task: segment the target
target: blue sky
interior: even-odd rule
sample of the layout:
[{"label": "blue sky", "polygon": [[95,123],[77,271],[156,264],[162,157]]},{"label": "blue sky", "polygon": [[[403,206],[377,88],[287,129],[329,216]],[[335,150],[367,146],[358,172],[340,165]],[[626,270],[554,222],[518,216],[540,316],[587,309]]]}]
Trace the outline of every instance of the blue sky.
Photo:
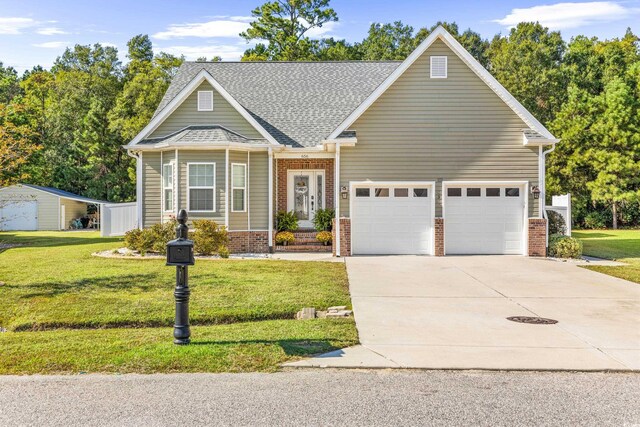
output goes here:
[{"label": "blue sky", "polygon": [[[236,35],[250,22],[250,11],[263,0],[108,0],[81,1],[63,0],[0,0],[0,61],[21,71],[38,64],[49,67],[67,45],[101,43],[117,46],[124,60],[127,39],[142,32],[151,35],[156,52],[162,50],[175,54],[183,54],[189,59],[219,55],[225,60],[237,60],[248,45]],[[332,36],[353,42],[363,39],[371,22],[389,22],[400,20],[417,28],[431,25],[439,20],[454,21],[463,29],[470,27],[485,37],[508,32],[509,27],[522,20],[537,20],[553,29],[561,30],[566,40],[577,34],[608,38],[622,36],[627,27],[640,34],[640,0],[568,2],[554,1],[499,0],[483,2],[479,1],[375,0],[333,0],[331,4],[338,14],[340,22],[330,24],[315,32],[314,36]]]}]

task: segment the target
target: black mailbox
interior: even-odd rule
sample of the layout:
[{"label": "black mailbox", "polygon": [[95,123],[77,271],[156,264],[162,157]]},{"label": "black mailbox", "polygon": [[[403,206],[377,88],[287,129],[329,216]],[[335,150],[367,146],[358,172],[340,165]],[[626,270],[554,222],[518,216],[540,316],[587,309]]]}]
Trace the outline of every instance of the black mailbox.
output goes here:
[{"label": "black mailbox", "polygon": [[192,240],[178,238],[167,243],[167,259],[166,266],[187,266],[195,264],[194,253],[194,244]]}]

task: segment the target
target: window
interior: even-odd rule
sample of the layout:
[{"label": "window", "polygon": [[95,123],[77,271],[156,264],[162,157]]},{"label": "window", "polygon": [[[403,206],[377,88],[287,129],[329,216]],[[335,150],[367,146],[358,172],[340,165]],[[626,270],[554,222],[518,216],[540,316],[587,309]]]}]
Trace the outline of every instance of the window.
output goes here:
[{"label": "window", "polygon": [[394,197],[408,197],[409,194],[408,189],[409,188],[395,188],[394,191]]},{"label": "window", "polygon": [[213,91],[198,91],[198,95],[197,106],[198,111],[213,111]]},{"label": "window", "polygon": [[174,163],[163,164],[162,174],[163,190],[163,195],[164,199],[163,204],[163,208],[165,212],[171,212],[175,210],[174,206],[173,195]]},{"label": "window", "polygon": [[414,188],[413,191],[413,196],[416,197],[428,197],[428,189],[426,188]]},{"label": "window", "polygon": [[246,211],[246,164],[232,164],[232,180],[231,184],[232,188],[232,212],[242,212]]},{"label": "window", "polygon": [[370,189],[368,188],[356,188],[356,191],[355,196],[358,197],[370,197]]},{"label": "window", "polygon": [[375,197],[389,197],[389,188],[376,188],[375,191]]},{"label": "window", "polygon": [[480,197],[481,195],[481,189],[479,188],[467,188],[467,197]]},{"label": "window", "polygon": [[215,203],[214,199],[215,187],[215,163],[188,163],[188,207],[189,211],[200,212],[211,212],[215,211]]},{"label": "window", "polygon": [[486,188],[485,193],[487,198],[488,197],[500,197],[500,188]]},{"label": "window", "polygon": [[447,188],[447,196],[452,197],[461,197],[462,195],[462,189],[460,188]]},{"label": "window", "polygon": [[447,56],[430,56],[430,78],[447,78]]},{"label": "window", "polygon": [[520,194],[519,188],[506,188],[505,191],[505,196],[508,197],[519,197],[519,192]]}]

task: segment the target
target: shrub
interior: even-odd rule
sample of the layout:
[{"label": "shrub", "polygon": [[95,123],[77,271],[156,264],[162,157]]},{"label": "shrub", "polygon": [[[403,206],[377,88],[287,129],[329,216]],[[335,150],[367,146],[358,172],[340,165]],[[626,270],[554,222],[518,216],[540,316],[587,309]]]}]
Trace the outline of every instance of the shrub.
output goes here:
[{"label": "shrub", "polygon": [[329,244],[332,240],[332,233],[328,231],[320,231],[316,236],[316,240],[324,244]]},{"label": "shrub", "polygon": [[313,224],[316,230],[320,232],[321,231],[332,231],[332,222],[336,212],[332,209],[320,209],[316,211],[313,221]]},{"label": "shrub", "polygon": [[559,234],[563,235],[566,233],[567,229],[566,223],[563,216],[557,212],[553,211],[548,211],[547,214],[549,222],[549,226],[548,229],[549,235]]},{"label": "shrub", "polygon": [[143,257],[148,252],[152,250],[153,246],[153,240],[150,231],[147,229],[142,230],[138,229],[134,229],[125,233],[124,242],[126,247],[131,250],[139,252]]},{"label": "shrub", "polygon": [[288,231],[281,231],[276,234],[276,244],[290,244],[294,242],[295,238],[294,234]]},{"label": "shrub", "polygon": [[294,231],[298,229],[298,219],[294,211],[289,212],[283,211],[279,211],[276,216],[277,224],[277,231]]},{"label": "shrub", "polygon": [[230,254],[230,252],[227,246],[220,246],[218,249],[218,255],[222,258],[226,259],[229,258]]},{"label": "shrub", "polygon": [[562,258],[580,258],[582,255],[583,244],[578,239],[571,237],[557,234],[551,236],[549,240],[549,255],[553,257]]},{"label": "shrub", "polygon": [[609,221],[606,214],[598,211],[594,211],[587,214],[584,219],[584,224],[585,228],[592,229],[601,229],[606,228]]},{"label": "shrub", "polygon": [[228,258],[228,233],[226,227],[220,226],[214,221],[201,219],[202,220],[194,220],[193,223],[195,230],[192,234],[192,238],[194,242],[194,251],[199,254],[208,255],[219,254],[221,257],[223,249],[226,250],[227,256]]},{"label": "shrub", "polygon": [[166,246],[169,241],[175,239],[177,222],[174,218],[164,223],[157,223],[148,229],[145,229],[143,233],[150,233],[148,237],[152,243],[151,251],[162,254],[166,254]]}]

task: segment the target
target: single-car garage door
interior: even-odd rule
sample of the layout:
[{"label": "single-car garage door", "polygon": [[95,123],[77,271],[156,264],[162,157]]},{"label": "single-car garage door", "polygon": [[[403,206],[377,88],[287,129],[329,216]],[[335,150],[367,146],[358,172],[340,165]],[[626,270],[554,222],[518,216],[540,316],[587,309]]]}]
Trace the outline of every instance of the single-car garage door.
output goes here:
[{"label": "single-car garage door", "polygon": [[353,254],[432,254],[434,208],[432,184],[397,184],[389,185],[370,183],[360,185],[354,185],[352,190],[351,209],[351,241]]},{"label": "single-car garage door", "polygon": [[498,183],[486,185],[458,185],[454,183],[448,183],[444,188],[444,205],[445,253],[449,255],[454,254],[524,254],[525,185],[502,185]]},{"label": "single-car garage door", "polygon": [[0,209],[0,230],[8,231],[17,230],[23,230],[32,231],[37,229],[37,201],[18,201],[10,202],[3,202],[3,205]]}]

